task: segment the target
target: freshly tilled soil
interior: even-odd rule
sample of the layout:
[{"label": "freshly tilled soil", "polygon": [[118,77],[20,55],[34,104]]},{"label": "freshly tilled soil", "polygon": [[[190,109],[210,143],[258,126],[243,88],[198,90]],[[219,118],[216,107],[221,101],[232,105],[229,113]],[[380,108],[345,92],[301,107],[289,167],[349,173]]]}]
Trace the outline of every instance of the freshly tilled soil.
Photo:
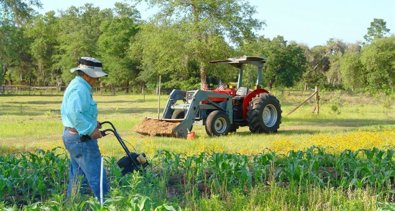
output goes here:
[{"label": "freshly tilled soil", "polygon": [[173,130],[176,126],[180,124],[179,122],[170,122],[162,120],[155,119],[145,118],[142,123],[138,125],[135,129],[136,132],[143,135],[158,136],[166,136],[175,137]]}]

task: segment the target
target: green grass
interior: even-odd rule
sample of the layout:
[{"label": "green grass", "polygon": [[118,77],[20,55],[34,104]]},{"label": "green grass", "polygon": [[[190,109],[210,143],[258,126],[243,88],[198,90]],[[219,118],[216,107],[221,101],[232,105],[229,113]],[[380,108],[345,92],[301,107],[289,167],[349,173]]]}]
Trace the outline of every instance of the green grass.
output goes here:
[{"label": "green grass", "polygon": [[[125,154],[114,137],[105,137],[99,141],[102,154],[108,158],[107,166],[112,182],[112,197],[102,210],[110,210],[131,207],[136,210],[140,204],[146,210],[163,210],[181,207],[188,210],[354,210],[394,209],[393,199],[388,198],[388,192],[375,188],[377,179],[386,178],[382,159],[376,159],[370,164],[363,160],[354,162],[347,148],[355,151],[361,148],[377,148],[374,153],[380,154],[381,150],[392,150],[395,145],[395,102],[393,98],[357,96],[351,96],[339,93],[321,93],[321,109],[319,115],[313,114],[313,100],[289,116],[285,115],[303,101],[307,94],[300,96],[278,91],[277,95],[282,105],[283,119],[279,132],[275,134],[251,134],[247,128],[240,128],[237,132],[224,137],[208,137],[203,126],[195,125],[193,129],[198,136],[194,141],[174,138],[140,136],[132,130],[146,117],[157,117],[157,97],[136,95],[93,96],[98,103],[100,121],[108,120],[114,123],[122,137],[127,141],[131,151],[145,152],[154,164],[154,168],[143,174],[137,174],[121,177],[114,161]],[[9,188],[7,202],[0,202],[0,209],[10,208],[29,210],[62,210],[101,209],[97,201],[87,198],[78,198],[72,202],[66,201],[64,197],[66,178],[65,152],[61,138],[63,129],[59,113],[62,96],[0,96],[0,156],[3,161],[0,185]],[[276,171],[284,174],[268,177],[259,183],[249,183],[249,173],[242,170],[217,170],[213,167],[216,176],[211,178],[210,188],[214,191],[209,195],[195,195],[196,187],[204,171],[188,172],[184,162],[193,159],[197,159],[202,153],[211,155],[216,153],[226,161],[223,165],[233,166],[231,160],[243,163],[243,155],[256,156],[264,156],[259,163],[269,170],[268,176]],[[354,175],[356,180],[347,176],[338,181],[322,185],[317,182],[302,185],[297,182],[290,185],[289,180],[295,176],[289,169],[300,173],[297,167],[313,165],[315,161],[308,162],[298,156],[312,146],[320,146],[332,155],[316,159],[321,162],[330,160],[351,159],[343,162],[355,166],[350,168],[337,167],[339,172],[348,171],[344,175]],[[277,153],[277,159],[295,156],[285,164],[264,161],[264,157],[273,152]],[[168,181],[172,176],[189,175],[188,183],[169,186]],[[56,152],[62,154],[56,159],[52,153],[41,154],[36,149],[52,149],[58,146]],[[176,156],[165,159],[158,157],[158,150],[166,150]],[[45,160],[36,159],[37,155],[56,160],[47,162],[47,166],[39,164]],[[306,181],[315,181],[313,174],[302,174]],[[384,173],[371,177],[369,169]],[[34,152],[21,159],[19,152]],[[339,187],[342,182],[351,183],[355,181],[353,185]],[[162,96],[161,104],[162,109],[166,102],[166,96]],[[247,170],[259,162],[249,162]],[[183,168],[186,172],[170,171]],[[206,162],[215,162],[213,157]],[[227,183],[231,178],[235,183]],[[47,184],[41,181],[52,181]],[[13,191],[21,191],[13,195]]]},{"label": "green grass", "polygon": [[[321,93],[321,108],[319,116],[312,113],[315,102],[310,102],[289,116],[285,115],[303,101],[304,96],[297,96],[277,93],[282,105],[283,117],[279,132],[275,134],[251,134],[247,127],[240,128],[236,133],[223,137],[208,137],[205,132],[204,126],[195,125],[193,130],[197,133],[197,139],[193,141],[187,141],[182,139],[155,137],[144,137],[134,132],[134,127],[140,123],[145,117],[157,117],[157,96],[146,96],[145,98],[141,95],[93,96],[98,104],[100,121],[108,120],[114,123],[122,137],[140,150],[153,153],[159,149],[165,149],[181,153],[191,154],[206,151],[218,151],[248,153],[252,154],[268,149],[276,150],[279,146],[275,145],[287,142],[297,147],[301,144],[306,147],[317,144],[311,141],[318,136],[333,137],[340,134],[347,134],[360,131],[372,131],[379,134],[383,131],[393,131],[395,127],[395,103],[387,104],[385,99],[361,96],[350,96],[337,93]],[[63,146],[61,136],[63,128],[59,115],[62,96],[0,96],[0,151],[24,151],[39,148],[50,149],[57,146]],[[111,156],[120,154],[122,151],[113,137],[106,137],[100,141],[104,154]],[[161,96],[161,108],[165,105],[167,96]],[[394,141],[389,140],[382,146],[395,144]],[[288,151],[293,148],[289,147]]]}]

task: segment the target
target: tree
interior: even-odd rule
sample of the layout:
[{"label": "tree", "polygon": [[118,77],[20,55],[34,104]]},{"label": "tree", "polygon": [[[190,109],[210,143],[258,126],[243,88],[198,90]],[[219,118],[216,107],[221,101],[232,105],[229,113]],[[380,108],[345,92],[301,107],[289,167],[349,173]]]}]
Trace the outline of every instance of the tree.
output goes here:
[{"label": "tree", "polygon": [[29,18],[30,18],[33,12],[34,12],[33,7],[41,7],[41,4],[39,0],[0,0],[0,16],[1,20],[0,25],[10,22],[14,24],[20,25]]},{"label": "tree", "polygon": [[[153,21],[157,26],[166,25],[178,25],[179,33],[186,35],[186,41],[183,45],[189,53],[188,59],[195,60],[199,68],[201,83],[204,87],[207,83],[207,63],[212,59],[218,59],[213,57],[213,51],[220,49],[217,45],[217,40],[221,41],[227,39],[236,45],[240,44],[244,39],[248,39],[254,37],[254,30],[259,30],[263,23],[252,17],[256,11],[246,0],[239,1],[233,0],[219,0],[215,1],[209,0],[189,0],[185,1],[173,0],[145,0],[150,4],[158,7],[159,11]],[[173,44],[166,42],[167,46]],[[185,57],[183,54],[179,56]]]},{"label": "tree", "polygon": [[14,58],[22,58],[18,56],[23,56],[26,62],[26,54],[22,50],[21,45],[26,43],[21,41],[24,39],[23,30],[19,26],[25,22],[31,16],[34,11],[32,7],[40,7],[41,5],[39,0],[31,0],[27,1],[23,0],[0,0],[0,85],[2,85],[5,77],[9,68],[12,67],[21,62],[21,61]]},{"label": "tree", "polygon": [[367,28],[368,31],[366,35],[364,35],[364,39],[365,39],[367,43],[371,43],[374,39],[381,38],[385,37],[390,31],[391,30],[386,27],[386,22],[382,19],[373,18],[375,19],[370,23],[370,27]]},{"label": "tree", "polygon": [[58,47],[58,43],[57,39],[59,30],[58,19],[55,15],[55,12],[51,11],[44,15],[40,15],[36,17],[28,24],[26,24],[26,29],[28,37],[31,39],[30,49],[34,62],[36,69],[35,73],[30,75],[30,85],[32,85],[32,78],[36,81],[37,85],[45,86],[46,85],[60,85],[61,80],[60,73],[57,68],[54,67],[54,62],[55,58],[52,57],[56,54],[56,48]]},{"label": "tree", "polygon": [[390,93],[394,91],[395,83],[395,36],[390,36],[392,37],[388,37],[374,40],[371,44],[367,46],[363,49],[361,57],[361,61],[364,67],[364,76],[365,74],[367,84],[366,85],[367,89],[372,92],[379,92],[383,91],[387,93]]},{"label": "tree", "polygon": [[307,71],[304,73],[303,78],[305,85],[310,84],[318,85],[322,86],[326,85],[335,86],[340,86],[342,82],[342,79],[340,71],[340,60],[347,49],[347,44],[346,44],[340,40],[333,39],[329,39],[324,46],[319,45],[309,49],[306,46],[304,52],[306,56],[308,63]]},{"label": "tree", "polygon": [[100,56],[104,63],[109,75],[105,80],[107,84],[114,86],[124,85],[128,93],[130,82],[138,76],[137,62],[132,59],[128,54],[128,51],[133,41],[135,36],[139,29],[140,15],[136,9],[126,4],[116,3],[113,10],[114,16],[103,21],[101,28],[102,33],[98,40],[98,47],[100,54]]},{"label": "tree", "polygon": [[306,65],[307,61],[302,48],[295,43],[288,44],[282,36],[277,36],[271,40],[263,37],[259,38],[256,42],[251,42],[243,47],[243,51],[247,52],[251,55],[256,55],[265,57],[267,61],[264,68],[263,79],[263,83],[269,86],[270,89],[273,84],[282,87],[290,87],[294,85],[299,81],[303,74],[306,70]]},{"label": "tree", "polygon": [[16,52],[17,50],[13,44],[16,41],[17,37],[17,28],[13,26],[8,25],[4,25],[0,27],[0,78],[0,85],[2,85],[5,79],[8,69],[8,67],[12,65],[13,61],[12,58],[16,58]]},{"label": "tree", "polygon": [[340,60],[342,57],[347,48],[347,45],[343,42],[339,40],[331,39],[327,41],[327,51],[326,55],[328,56],[330,65],[328,70],[325,74],[327,78],[327,83],[331,85],[332,86],[337,86],[341,85],[342,80],[340,70]]},{"label": "tree", "polygon": [[[147,23],[142,26],[140,31],[136,37],[136,41],[132,45],[130,51],[132,57],[140,61],[142,72],[140,72],[138,79],[149,84],[155,84],[159,75],[161,74],[164,87],[168,86],[167,82],[174,80],[180,82],[188,80],[187,70],[189,59],[189,54],[184,46],[188,41],[183,33],[179,33],[179,29],[178,26],[172,25],[167,25],[163,23],[160,27],[152,23]],[[178,88],[180,84],[173,83]],[[179,73],[185,73],[183,75]]]},{"label": "tree", "polygon": [[99,53],[97,45],[97,42],[101,34],[100,27],[104,20],[109,18],[113,15],[111,10],[102,10],[98,7],[95,7],[91,4],[86,4],[82,7],[78,8],[74,6],[63,12],[61,14],[59,21],[59,26],[61,29],[58,36],[59,48],[54,58],[56,58],[55,68],[62,70],[62,78],[64,82],[70,81],[72,76],[69,71],[73,66],[75,66],[79,57],[84,56],[98,57]]},{"label": "tree", "polygon": [[0,68],[0,84],[4,84],[3,83],[7,76],[7,78],[10,84],[11,84],[15,81],[19,83],[24,83],[27,79],[27,74],[30,70],[31,66],[31,57],[29,53],[29,46],[30,42],[25,35],[24,28],[13,26],[15,25],[4,25],[0,27],[0,66],[3,68]]},{"label": "tree", "polygon": [[350,45],[348,49],[342,57],[341,56],[340,63],[340,70],[343,84],[346,89],[350,89],[354,91],[357,89],[365,88],[363,87],[366,83],[366,78],[365,78],[363,66],[360,59],[361,55],[361,50],[359,45],[357,44],[353,44],[355,45]]},{"label": "tree", "polygon": [[287,44],[283,37],[279,36],[272,40],[271,45],[271,54],[269,53],[270,57],[269,57],[266,69],[269,76],[268,80],[270,80],[269,83],[276,83],[281,86],[290,87],[294,85],[302,76],[306,69],[306,59],[303,50],[294,43],[290,44]]},{"label": "tree", "polygon": [[[162,76],[163,87],[168,88],[195,89],[200,87],[198,86],[200,80],[199,69],[199,62],[195,59],[194,54],[187,45],[190,41],[190,35],[185,33],[179,33],[184,29],[181,24],[174,24],[162,23],[161,27],[151,23],[147,23],[142,26],[140,31],[136,38],[136,42],[134,42],[131,50],[132,56],[141,62],[141,71],[138,79],[153,85],[157,82],[158,74]],[[223,38],[219,36],[209,36],[207,42],[211,47],[210,56],[210,60],[229,57],[233,51]],[[208,65],[206,68],[210,73],[209,79],[215,79],[210,81],[212,82],[219,77],[226,81],[230,78],[230,74],[225,71],[221,71],[225,67],[217,65]]]},{"label": "tree", "polygon": [[307,70],[304,74],[303,76],[303,80],[308,86],[308,84],[317,85],[325,85],[326,81],[326,77],[325,73],[329,70],[330,66],[330,59],[327,51],[327,47],[325,46],[318,45],[304,52],[307,58],[308,64]]}]

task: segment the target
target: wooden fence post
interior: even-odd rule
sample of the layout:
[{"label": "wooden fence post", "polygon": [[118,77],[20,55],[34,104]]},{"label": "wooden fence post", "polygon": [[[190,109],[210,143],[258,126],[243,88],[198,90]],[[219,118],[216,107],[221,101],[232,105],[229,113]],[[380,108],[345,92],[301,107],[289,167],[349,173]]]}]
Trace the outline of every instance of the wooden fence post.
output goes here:
[{"label": "wooden fence post", "polygon": [[319,115],[320,107],[320,101],[319,90],[318,86],[315,86],[316,100],[316,114]]},{"label": "wooden fence post", "polygon": [[161,89],[161,75],[159,75],[158,84],[158,119],[160,119],[160,103]]},{"label": "wooden fence post", "polygon": [[312,94],[307,98],[300,104],[295,108],[289,112],[286,116],[287,116],[293,113],[294,112],[300,107],[313,97],[315,96],[316,98],[316,106],[314,107],[313,114],[315,111],[318,115],[319,113],[319,98],[320,100],[319,93],[319,89],[317,85],[315,88],[315,90],[313,94]]},{"label": "wooden fence post", "polygon": [[143,97],[143,102],[145,102],[145,94],[144,83],[143,85],[142,83],[141,90]]}]

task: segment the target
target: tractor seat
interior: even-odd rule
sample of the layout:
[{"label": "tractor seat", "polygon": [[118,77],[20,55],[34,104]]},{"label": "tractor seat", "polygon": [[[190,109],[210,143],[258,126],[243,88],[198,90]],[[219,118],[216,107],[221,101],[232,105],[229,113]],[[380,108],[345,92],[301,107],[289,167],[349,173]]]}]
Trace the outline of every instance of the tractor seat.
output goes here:
[{"label": "tractor seat", "polygon": [[246,87],[239,87],[236,92],[236,96],[244,96],[248,94],[248,88]]}]

